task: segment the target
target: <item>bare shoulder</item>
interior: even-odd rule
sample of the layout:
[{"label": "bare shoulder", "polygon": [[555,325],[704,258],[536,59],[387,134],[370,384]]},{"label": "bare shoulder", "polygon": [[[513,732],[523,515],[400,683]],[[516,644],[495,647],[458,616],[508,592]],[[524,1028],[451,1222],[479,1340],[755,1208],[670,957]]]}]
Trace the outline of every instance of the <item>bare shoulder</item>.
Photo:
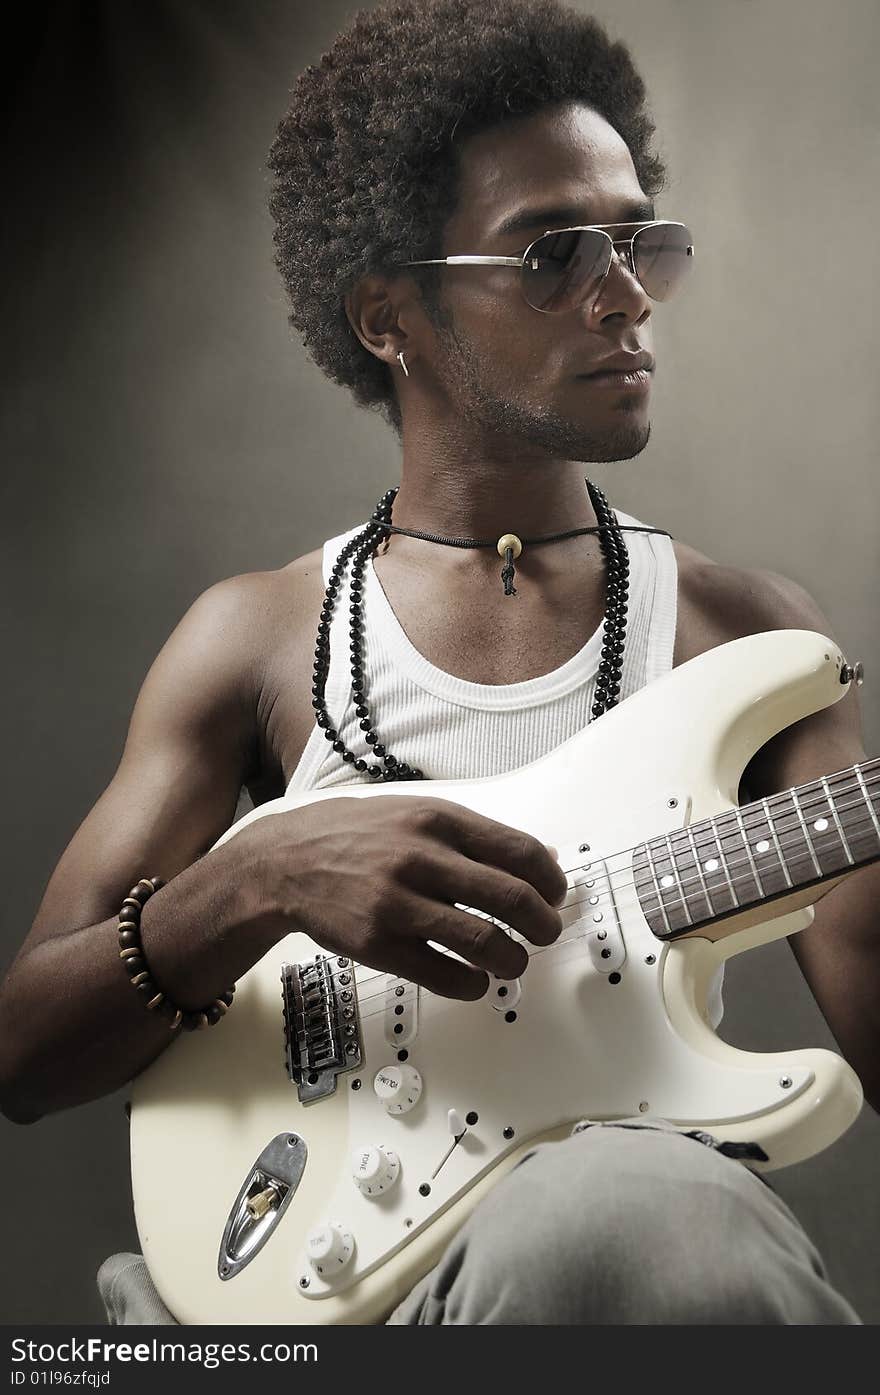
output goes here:
[{"label": "bare shoulder", "polygon": [[277,626],[301,622],[311,624],[315,600],[322,594],[321,553],[319,549],[295,559],[281,568],[237,574],[217,582],[207,588],[192,605],[190,613],[207,639],[222,642],[227,654],[248,658],[257,664],[265,652],[264,645],[274,643]]},{"label": "bare shoulder", "polygon": [[289,686],[291,669],[297,677],[302,672],[307,690],[311,669],[308,661],[323,592],[321,554],[320,550],[301,556],[281,568],[232,575],[209,586],[193,601],[162,649],[146,682],[154,688],[160,679],[212,723],[227,716],[246,732],[253,754],[248,781],[275,783],[275,761],[268,729],[279,692]]},{"label": "bare shoulder", "polygon": [[718,563],[689,545],[675,542],[679,576],[679,607],[674,663],[680,664],[715,646],[746,635],[774,629],[807,629],[833,636],[829,622],[810,593],[791,578],[769,570],[742,568]]},{"label": "bare shoulder", "polygon": [[279,655],[297,649],[306,641],[311,649],[324,591],[321,549],[315,549],[276,569],[239,574],[216,583],[200,596],[194,608],[201,611],[205,630],[252,669],[255,682],[260,685]]},{"label": "bare shoulder", "polygon": [[[687,544],[675,543],[679,572],[679,604],[674,663],[679,665],[713,647],[747,635],[775,629],[810,629],[834,639],[833,627],[811,594],[795,580],[770,570],[741,568],[719,564]],[[865,757],[857,688],[853,685],[841,701],[783,731],[754,757],[748,773],[749,787],[755,795],[782,789],[842,768]]]}]

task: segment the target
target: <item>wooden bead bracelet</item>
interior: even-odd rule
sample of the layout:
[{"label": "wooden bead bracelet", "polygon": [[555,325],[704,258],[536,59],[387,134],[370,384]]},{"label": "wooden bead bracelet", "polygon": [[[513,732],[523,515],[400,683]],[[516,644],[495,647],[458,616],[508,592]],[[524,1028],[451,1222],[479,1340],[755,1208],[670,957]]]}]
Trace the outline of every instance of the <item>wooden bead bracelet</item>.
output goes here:
[{"label": "wooden bead bracelet", "polygon": [[184,1010],[173,1004],[152,978],[145,956],[141,940],[140,921],[142,907],[152,894],[164,885],[162,878],[154,877],[149,879],[143,878],[132,888],[122,903],[118,924],[119,956],[132,985],[145,1002],[147,1009],[158,1013],[167,1020],[171,1031],[185,1030],[190,1031],[216,1024],[232,1004],[235,988],[230,988],[205,1008],[193,1011]]}]

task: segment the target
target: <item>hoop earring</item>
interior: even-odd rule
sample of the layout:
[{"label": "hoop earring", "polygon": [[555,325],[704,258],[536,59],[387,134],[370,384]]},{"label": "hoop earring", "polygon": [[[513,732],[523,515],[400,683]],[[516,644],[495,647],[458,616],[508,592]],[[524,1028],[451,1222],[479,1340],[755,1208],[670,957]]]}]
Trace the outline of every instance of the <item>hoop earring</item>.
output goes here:
[{"label": "hoop earring", "polygon": [[403,351],[400,351],[397,356],[406,377],[409,377],[409,371],[406,365]]}]

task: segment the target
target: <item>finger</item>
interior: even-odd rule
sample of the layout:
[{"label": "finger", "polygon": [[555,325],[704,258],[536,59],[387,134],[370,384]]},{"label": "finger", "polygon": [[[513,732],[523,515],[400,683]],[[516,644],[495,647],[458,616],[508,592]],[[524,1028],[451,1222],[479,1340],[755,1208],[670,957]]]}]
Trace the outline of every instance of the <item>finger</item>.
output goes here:
[{"label": "finger", "polygon": [[468,910],[453,907],[437,914],[428,934],[428,938],[451,949],[477,967],[503,979],[514,979],[520,977],[528,966],[528,953],[525,947],[509,936],[505,931],[483,915],[477,915]]},{"label": "finger", "polygon": [[450,801],[430,799],[424,801],[426,830],[475,861],[500,868],[530,883],[550,906],[559,904],[567,893],[566,879],[557,859],[540,840],[525,832],[467,809]]},{"label": "finger", "polygon": [[[545,945],[555,942],[562,930],[562,917],[530,883],[497,868],[452,854],[443,855],[439,850],[434,856],[412,858],[410,864],[411,885],[436,902],[456,902],[483,912],[515,930],[533,944]],[[525,961],[515,951],[526,952],[498,927],[477,916],[460,911],[454,918],[443,918],[426,937],[438,940],[501,977],[518,977],[524,971]],[[474,960],[472,949],[481,956]]]},{"label": "finger", "polygon": [[421,985],[431,992],[447,998],[465,1001],[474,1001],[484,996],[488,988],[489,979],[486,973],[439,951],[417,939],[403,939],[396,942],[393,949],[394,967],[393,972],[410,981]]},{"label": "finger", "polygon": [[[556,906],[560,906],[566,898],[569,889],[567,879],[565,874],[560,867],[560,871],[562,871],[562,878],[558,885],[558,892],[555,898],[551,899],[550,904]],[[548,844],[546,846],[548,852],[555,863],[559,866],[559,851],[555,846]]]},{"label": "finger", "polygon": [[555,942],[564,927],[560,911],[547,903],[543,896],[528,882],[495,868],[471,862],[460,883],[466,891],[458,898],[468,905],[476,907],[515,930],[534,945],[547,945]]}]

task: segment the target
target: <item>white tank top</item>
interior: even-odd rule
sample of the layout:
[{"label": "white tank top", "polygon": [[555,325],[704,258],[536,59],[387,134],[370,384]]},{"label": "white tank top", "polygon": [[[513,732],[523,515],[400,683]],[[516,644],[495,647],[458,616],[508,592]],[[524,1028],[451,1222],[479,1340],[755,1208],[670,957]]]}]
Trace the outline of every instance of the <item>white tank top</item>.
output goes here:
[{"label": "white tank top", "polygon": [[[546,754],[589,723],[602,642],[602,623],[581,648],[561,666],[539,677],[511,684],[491,685],[470,682],[435,667],[413,646],[396,617],[370,560],[364,571],[362,644],[370,713],[381,741],[399,758],[435,779],[482,778],[514,769]],[[628,612],[620,701],[672,668],[677,614],[677,565],[671,539],[661,534],[629,532],[625,536],[630,562]],[[330,664],[324,697],[331,721],[349,750],[368,755],[352,701],[348,626],[349,580],[348,573],[338,594],[330,628]],[[287,788],[292,795],[362,783],[364,778],[335,751],[315,725]],[[341,548],[364,527],[363,523],[323,544],[323,575],[326,586]],[[721,1017],[720,976],[710,998],[710,1017],[715,1026]],[[615,510],[619,523],[641,527],[637,519]]]},{"label": "white tank top", "polygon": [[[536,678],[510,684],[490,685],[471,682],[439,669],[416,650],[399,623],[370,561],[365,568],[363,598],[363,648],[370,714],[381,741],[398,757],[436,779],[477,778],[502,773],[535,760],[573,735],[589,721],[602,643],[602,623],[579,650],[560,667]],[[620,700],[671,669],[676,624],[677,568],[671,540],[660,534],[626,533],[630,573],[626,639]],[[368,754],[352,701],[348,625],[348,575],[337,597],[330,632],[331,655],[324,699],[333,724],[349,750]],[[364,776],[345,763],[315,725],[287,789],[292,794],[363,782]],[[343,545],[366,525],[361,525],[323,544],[323,571],[325,586]],[[618,512],[620,523],[638,526],[637,520]]]}]

